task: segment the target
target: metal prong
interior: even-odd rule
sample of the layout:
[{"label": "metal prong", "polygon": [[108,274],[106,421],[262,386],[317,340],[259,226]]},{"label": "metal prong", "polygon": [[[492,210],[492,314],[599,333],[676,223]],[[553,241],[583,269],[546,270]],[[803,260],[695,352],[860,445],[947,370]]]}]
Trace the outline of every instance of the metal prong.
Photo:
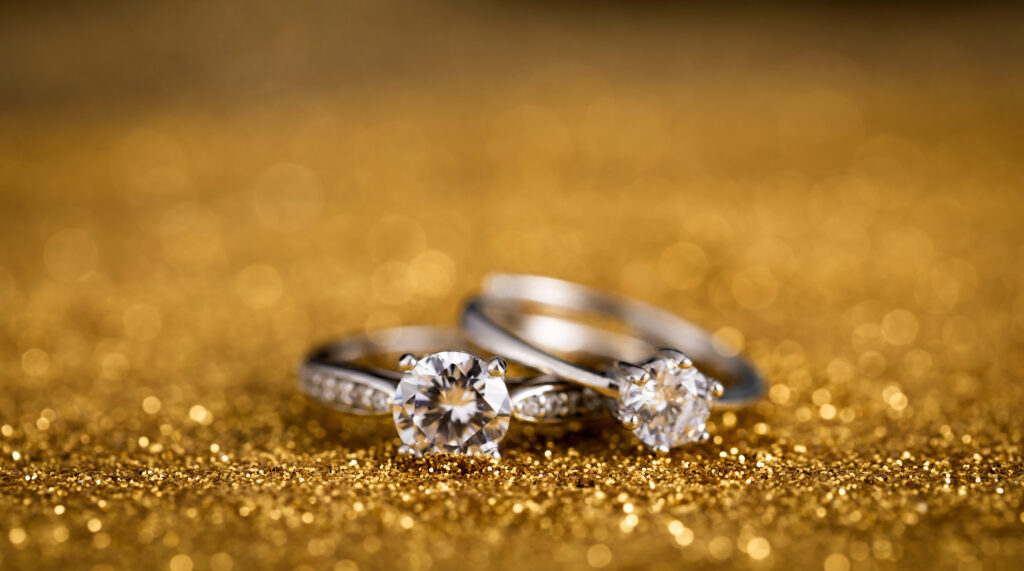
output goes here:
[{"label": "metal prong", "polygon": [[711,437],[710,433],[705,430],[705,431],[700,434],[697,439],[698,442],[704,442],[708,441]]},{"label": "metal prong", "polygon": [[620,379],[638,386],[642,386],[648,383],[651,379],[650,375],[644,368],[625,362],[617,363],[618,375]]},{"label": "metal prong", "polygon": [[638,386],[643,386],[647,384],[651,379],[650,374],[643,370],[643,373],[639,375],[627,377],[627,380],[631,383]]},{"label": "metal prong", "polygon": [[715,380],[711,382],[710,391],[711,395],[715,398],[719,398],[723,396],[724,392],[724,385],[719,381]]},{"label": "metal prong", "polygon": [[490,375],[496,377],[504,376],[507,370],[507,362],[502,357],[495,357],[487,362],[487,370]]},{"label": "metal prong", "polygon": [[639,418],[635,415],[629,415],[622,418],[621,421],[622,426],[628,430],[635,430],[639,425]]},{"label": "metal prong", "polygon": [[679,367],[685,369],[693,367],[693,362],[686,354],[678,350],[670,348],[660,348],[657,352],[657,357],[667,359],[675,363]]},{"label": "metal prong", "polygon": [[404,372],[408,372],[412,370],[416,365],[418,360],[416,356],[410,353],[405,353],[400,357],[399,362],[399,368]]}]

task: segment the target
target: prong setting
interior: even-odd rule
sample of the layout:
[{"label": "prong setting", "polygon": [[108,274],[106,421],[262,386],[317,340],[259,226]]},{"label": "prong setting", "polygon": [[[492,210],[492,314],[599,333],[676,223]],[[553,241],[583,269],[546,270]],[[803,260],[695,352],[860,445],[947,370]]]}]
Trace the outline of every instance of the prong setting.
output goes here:
[{"label": "prong setting", "polygon": [[[488,362],[463,351],[442,351],[422,356],[416,361],[415,368],[403,375],[396,386],[393,399],[392,416],[402,444],[412,448],[416,455],[431,454],[455,454],[472,455],[483,454],[497,457],[499,443],[505,436],[511,416],[512,403],[504,378],[490,374]],[[487,406],[478,405],[483,399]]]},{"label": "prong setting", "polygon": [[617,366],[618,373],[621,380],[637,386],[645,386],[651,379],[650,373],[642,367],[621,361]]},{"label": "prong setting", "polygon": [[632,375],[627,378],[628,381],[633,384],[639,386],[643,386],[647,384],[651,379],[650,375],[645,371],[638,375]]},{"label": "prong setting", "polygon": [[487,362],[487,372],[493,377],[502,377],[506,374],[508,366],[506,360],[500,357],[494,357]]},{"label": "prong setting", "polygon": [[713,380],[710,385],[710,393],[713,397],[717,399],[722,397],[724,393],[724,388],[723,384],[719,381]]},{"label": "prong setting", "polygon": [[399,367],[401,371],[406,372],[412,371],[415,367],[419,359],[414,354],[408,353],[404,353],[400,358],[398,362]]},{"label": "prong setting", "polygon": [[629,415],[621,419],[622,426],[628,430],[634,430],[639,427],[639,418],[635,415]]},{"label": "prong setting", "polygon": [[694,367],[693,361],[684,353],[676,349],[668,348],[662,348],[657,351],[656,357],[668,360],[670,361],[680,368],[687,369]]}]

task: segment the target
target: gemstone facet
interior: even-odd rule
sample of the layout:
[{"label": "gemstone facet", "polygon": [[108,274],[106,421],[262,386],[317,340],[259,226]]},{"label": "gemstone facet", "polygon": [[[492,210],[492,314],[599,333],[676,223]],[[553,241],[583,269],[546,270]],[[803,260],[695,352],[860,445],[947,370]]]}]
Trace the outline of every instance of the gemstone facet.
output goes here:
[{"label": "gemstone facet", "polygon": [[511,401],[503,377],[489,374],[486,362],[466,352],[448,351],[428,355],[418,360],[415,366],[401,378],[392,400],[393,418],[403,445],[402,451],[418,455],[433,453],[484,454],[499,457],[498,444],[507,432],[511,413]]},{"label": "gemstone facet", "polygon": [[634,434],[643,442],[655,450],[666,452],[671,448],[701,439],[705,432],[705,426],[710,413],[711,396],[709,390],[710,381],[694,367],[684,368],[674,360],[663,358],[656,358],[639,365],[650,374],[651,379],[641,386],[627,381],[620,382],[617,410],[618,417],[624,424],[635,422]]}]

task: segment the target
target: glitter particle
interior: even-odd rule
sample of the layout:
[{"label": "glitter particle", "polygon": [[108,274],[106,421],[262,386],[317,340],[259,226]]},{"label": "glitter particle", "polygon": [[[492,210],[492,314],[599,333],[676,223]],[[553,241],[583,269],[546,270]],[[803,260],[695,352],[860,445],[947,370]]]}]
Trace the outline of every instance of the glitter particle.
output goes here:
[{"label": "glitter particle", "polygon": [[[1019,376],[1024,312],[1020,142],[1019,58],[984,56],[1011,52],[1020,9],[1000,8],[965,17],[939,10],[887,14],[885,31],[851,25],[825,43],[814,31],[837,27],[829,15],[793,7],[754,18],[651,8],[620,18],[587,12],[542,15],[543,9],[349,6],[341,13],[289,6],[239,17],[206,4],[183,11],[149,3],[126,10],[94,3],[87,16],[25,4],[23,18],[7,18],[4,112],[0,140],[0,324],[5,373],[0,432],[4,568],[167,569],[174,565],[205,569],[551,569],[694,567],[853,569],[1015,568],[1024,550]],[[652,456],[614,422],[573,427],[511,424],[500,462],[401,457],[392,422],[338,415],[305,402],[294,388],[294,366],[308,346],[333,336],[405,323],[451,323],[460,301],[498,267],[564,277],[652,302],[714,331],[712,350],[747,355],[769,379],[768,397],[748,408],[711,412],[712,439]],[[511,30],[526,30],[520,50],[498,49]],[[362,41],[393,22],[393,42]],[[189,30],[189,41],[169,47],[178,28]],[[378,74],[366,63],[398,63]]]}]

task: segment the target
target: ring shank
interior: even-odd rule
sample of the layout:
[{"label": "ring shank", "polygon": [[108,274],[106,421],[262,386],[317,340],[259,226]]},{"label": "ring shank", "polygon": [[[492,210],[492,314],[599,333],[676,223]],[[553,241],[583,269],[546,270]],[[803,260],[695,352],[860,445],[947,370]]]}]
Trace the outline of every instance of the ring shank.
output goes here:
[{"label": "ring shank", "polygon": [[426,326],[407,326],[386,329],[352,336],[324,346],[316,350],[308,357],[307,361],[335,365],[354,361],[368,356],[398,353],[418,353],[432,351],[441,347],[452,348],[465,348],[467,344],[462,335],[454,328]]},{"label": "ring shank", "polygon": [[359,361],[372,356],[411,352],[418,353],[436,350],[440,347],[455,349],[467,347],[467,343],[457,329],[426,326],[410,326],[386,329],[352,336],[316,349],[308,355],[299,370],[299,386],[303,393],[320,403],[353,414],[386,414],[390,406],[381,400],[385,396],[389,399],[402,375],[399,371],[362,365]]},{"label": "ring shank", "polygon": [[[404,374],[398,371],[362,365],[359,361],[376,356],[404,353],[420,354],[434,352],[439,349],[471,351],[471,345],[456,328],[429,326],[406,326],[379,330],[351,336],[316,349],[308,355],[299,371],[299,387],[304,394],[323,405],[352,414],[387,414],[390,410],[390,398]],[[600,397],[574,384],[545,375],[506,379],[514,417],[524,421],[542,423],[590,419],[607,415],[606,403]],[[534,327],[542,326],[542,322],[534,321]]]},{"label": "ring shank", "polygon": [[[553,355],[549,351],[565,354],[584,351],[614,360],[637,359],[637,349],[642,344],[652,348],[665,347],[681,350],[699,364],[711,368],[721,376],[726,385],[725,394],[714,404],[724,407],[742,406],[757,401],[763,392],[764,382],[756,370],[742,357],[724,355],[718,352],[707,331],[675,315],[644,303],[569,282],[540,276],[497,274],[487,278],[481,295],[470,300],[464,308],[461,320],[466,334],[481,346],[543,371],[576,381],[608,396],[617,396],[617,383],[607,375],[569,362]],[[563,318],[535,316],[529,313],[536,306],[556,310],[602,315],[621,321],[637,338],[618,334]],[[515,317],[503,321],[496,318],[501,315]]]}]

